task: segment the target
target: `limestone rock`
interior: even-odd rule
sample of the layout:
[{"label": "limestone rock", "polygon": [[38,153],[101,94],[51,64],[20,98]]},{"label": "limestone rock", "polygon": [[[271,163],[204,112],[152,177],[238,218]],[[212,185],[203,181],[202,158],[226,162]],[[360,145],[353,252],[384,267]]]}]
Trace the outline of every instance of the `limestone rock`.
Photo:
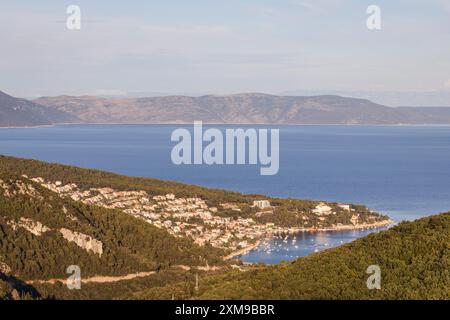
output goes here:
[{"label": "limestone rock", "polygon": [[11,268],[5,263],[1,261],[0,262],[0,273],[2,273],[7,275],[11,272]]},{"label": "limestone rock", "polygon": [[91,251],[100,256],[102,255],[103,251],[103,246],[102,242],[82,233],[80,233],[63,228],[59,230],[63,237],[68,241],[74,242],[80,247],[88,251]]},{"label": "limestone rock", "polygon": [[20,227],[28,231],[36,236],[40,236],[44,233],[50,231],[51,231],[51,229],[39,222],[34,220],[22,217],[21,217],[19,221],[18,222],[12,221],[8,222],[8,225],[11,225],[14,230]]}]

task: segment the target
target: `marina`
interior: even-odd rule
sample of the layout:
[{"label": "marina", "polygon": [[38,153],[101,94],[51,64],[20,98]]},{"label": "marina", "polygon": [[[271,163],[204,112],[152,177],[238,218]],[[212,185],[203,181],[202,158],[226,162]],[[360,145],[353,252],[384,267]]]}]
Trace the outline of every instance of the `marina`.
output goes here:
[{"label": "marina", "polygon": [[294,234],[279,234],[261,241],[257,247],[238,257],[245,263],[257,263],[276,264],[283,261],[291,261],[299,257],[305,256],[348,243],[371,233],[386,230],[388,226],[384,227],[339,231],[302,232]]}]

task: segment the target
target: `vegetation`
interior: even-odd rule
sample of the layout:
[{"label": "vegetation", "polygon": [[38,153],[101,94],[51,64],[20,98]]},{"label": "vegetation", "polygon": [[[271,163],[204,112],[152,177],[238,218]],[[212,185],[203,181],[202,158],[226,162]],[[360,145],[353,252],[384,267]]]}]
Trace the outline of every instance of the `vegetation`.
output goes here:
[{"label": "vegetation", "polygon": [[[60,181],[64,184],[75,183],[84,189],[109,187],[119,190],[145,190],[151,195],[174,193],[179,197],[200,196],[210,204],[218,207],[223,203],[230,203],[243,210],[226,209],[219,213],[224,216],[241,217],[253,217],[263,223],[272,222],[286,226],[304,226],[304,216],[309,217],[308,224],[320,223],[310,211],[317,205],[317,201],[290,199],[269,199],[276,209],[263,212],[249,206],[256,196],[151,179],[127,177],[105,172],[0,156],[0,299],[56,298],[61,299],[306,299],[450,299],[450,213],[403,223],[387,231],[373,234],[349,244],[276,266],[254,265],[231,271],[230,262],[223,261],[224,251],[207,245],[200,247],[189,238],[175,237],[164,231],[118,210],[89,205],[62,197],[23,176],[40,177],[52,181]],[[69,290],[62,284],[39,284],[28,280],[46,280],[56,278],[67,278],[66,268],[71,265],[80,265],[83,278],[98,275],[120,276],[143,271],[155,271],[155,275],[110,283],[83,283],[81,290]],[[104,252],[99,255],[64,239],[60,232],[61,228],[88,235],[102,243]],[[366,270],[371,265],[381,266],[382,281],[380,290],[368,290],[366,284],[367,277]],[[39,235],[17,226],[22,218],[40,222],[49,229]],[[373,214],[365,206],[351,206],[364,220],[380,220],[386,217]],[[340,211],[339,218],[329,217],[326,223],[339,223],[351,217],[352,213],[332,203],[333,210]],[[196,266],[219,266],[220,270],[200,271]],[[197,273],[200,279],[198,291],[195,287]],[[179,266],[191,266],[184,270]]]},{"label": "vegetation", "polygon": [[[53,284],[36,284],[35,287],[41,296],[46,298],[59,300],[64,299],[86,299],[90,300],[107,299],[133,299],[135,293],[150,288],[154,289],[155,295],[149,299],[167,299],[178,298],[186,292],[194,293],[195,289],[195,281],[197,274],[200,279],[204,277],[213,275],[224,271],[208,271],[208,272],[192,270],[163,270],[154,275],[142,278],[138,278],[131,280],[121,281],[110,283],[83,283],[80,290],[68,290],[67,286],[61,283]],[[166,291],[170,284],[171,288],[170,291]]]},{"label": "vegetation", "polygon": [[[34,184],[35,196],[17,194],[10,198],[0,192],[0,258],[22,279],[42,279],[58,277],[66,277],[66,268],[70,265],[79,265],[85,276],[100,274],[105,275],[121,275],[135,272],[165,269],[174,264],[199,265],[224,263],[220,257],[224,254],[219,250],[207,246],[201,247],[194,245],[192,240],[173,237],[164,230],[152,226],[126,214],[121,211],[86,205],[56,196],[53,192]],[[78,246],[74,243],[66,241],[58,231],[61,227],[91,236],[103,243],[103,253],[101,257]],[[21,217],[38,221],[52,230],[37,236],[21,228],[14,228],[7,222],[18,221]],[[3,175],[3,180],[12,181],[19,185],[23,178],[10,176],[7,180]]]},{"label": "vegetation", "polygon": [[[171,284],[162,289],[150,288],[133,294],[130,298],[137,299],[162,298],[169,299],[171,292],[179,292],[177,298],[204,299],[450,299],[450,212],[411,222],[404,222],[389,230],[367,236],[351,243],[302,258],[290,263],[284,263],[274,266],[255,266],[246,272],[235,271],[201,279],[198,292],[194,291],[189,283]],[[369,276],[366,271],[370,265],[378,265],[381,270],[381,289],[368,290],[366,283]],[[187,288],[181,292],[180,288]]]},{"label": "vegetation", "polygon": [[6,299],[9,294],[9,290],[8,285],[6,281],[0,280],[0,300],[5,299]]},{"label": "vegetation", "polygon": [[83,189],[92,188],[110,187],[114,189],[123,191],[130,190],[145,190],[150,196],[173,193],[178,197],[190,197],[201,196],[212,204],[218,204],[222,202],[237,202],[250,203],[255,196],[246,196],[239,193],[230,191],[206,188],[193,185],[148,178],[131,177],[92,169],[85,169],[57,164],[52,164],[34,160],[2,156],[0,154],[0,175],[6,174],[27,175],[31,177],[42,177],[47,180],[54,181],[62,181],[63,184],[74,183]]}]

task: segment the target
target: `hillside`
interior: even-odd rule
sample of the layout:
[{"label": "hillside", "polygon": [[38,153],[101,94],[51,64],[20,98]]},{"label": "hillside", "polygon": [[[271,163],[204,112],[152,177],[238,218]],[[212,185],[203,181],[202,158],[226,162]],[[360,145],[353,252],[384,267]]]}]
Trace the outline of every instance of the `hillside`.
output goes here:
[{"label": "hillside", "polygon": [[27,100],[15,98],[0,91],[0,127],[29,126],[49,125],[56,123],[62,123],[74,121],[78,118],[68,114],[63,111],[57,110],[53,108],[49,108]]},{"label": "hillside", "polygon": [[0,91],[0,127],[19,126],[32,126],[69,123],[132,124],[192,123],[196,120],[201,120],[206,123],[251,124],[360,124],[373,125],[382,124],[387,125],[410,124],[450,124],[450,108],[442,107],[430,107],[426,108],[406,107],[393,108],[374,103],[368,100],[331,95],[315,96],[278,96],[256,93],[247,93],[221,96],[211,95],[198,97],[180,96],[171,96],[140,98],[107,98],[91,96],[74,97],[70,96],[44,97],[31,101],[15,98]]},{"label": "hillside", "polygon": [[[136,292],[130,297],[122,298],[141,299],[152,298],[169,299],[169,292],[177,292],[181,298],[202,299],[450,299],[450,212],[410,222],[404,222],[389,230],[367,236],[351,243],[302,258],[290,263],[284,263],[272,267],[256,266],[245,272],[236,271],[221,275],[201,279],[198,293],[186,284],[174,284],[158,290],[148,289]],[[367,277],[366,271],[369,265],[379,265],[381,272],[381,289],[369,290],[366,285]],[[176,288],[189,288],[183,291]]]},{"label": "hillside", "polygon": [[[0,298],[114,299],[325,299],[449,299],[450,292],[450,213],[402,223],[386,231],[379,232],[345,245],[275,266],[256,265],[246,266],[235,260],[225,260],[224,256],[236,249],[236,241],[253,242],[249,235],[265,235],[253,232],[260,230],[316,230],[340,227],[356,228],[373,224],[388,222],[387,217],[372,212],[363,206],[338,204],[305,200],[268,198],[272,207],[262,211],[251,206],[252,201],[263,196],[248,195],[153,179],[127,177],[110,173],[30,160],[0,156]],[[67,290],[64,284],[67,265],[79,265],[82,271],[83,290]],[[382,273],[381,290],[367,290],[367,267],[371,265],[379,265]],[[204,242],[199,240],[210,234],[217,235]],[[199,275],[199,289],[195,291],[195,279]],[[243,232],[243,238],[236,240],[233,236]],[[172,211],[174,202],[177,206],[177,211]]]},{"label": "hillside", "polygon": [[[360,205],[342,204],[305,200],[266,198],[272,203],[270,207],[260,209],[252,205],[255,200],[263,197],[152,179],[128,177],[110,173],[24,159],[0,156],[0,295],[9,296],[13,293],[5,293],[5,282],[23,296],[42,297],[65,297],[69,294],[92,298],[107,297],[111,299],[119,286],[121,293],[142,290],[156,283],[160,286],[189,279],[196,273],[209,274],[230,269],[231,263],[240,265],[239,261],[227,260],[237,251],[251,247],[262,237],[274,232],[286,232],[292,230],[311,230],[355,228],[390,224],[389,219]],[[81,268],[85,286],[92,290],[68,292],[61,283],[67,278],[66,268],[71,265],[77,265]]]},{"label": "hillside", "polygon": [[211,95],[198,97],[178,96],[139,98],[105,98],[88,96],[78,97],[64,96],[38,98],[35,102],[69,114],[79,119],[84,123],[148,123],[192,123],[196,120],[201,120],[207,123],[252,124],[450,124],[450,108],[393,108],[377,104],[368,100],[329,95],[321,96],[278,96],[256,93],[247,93],[231,95],[219,96]]}]

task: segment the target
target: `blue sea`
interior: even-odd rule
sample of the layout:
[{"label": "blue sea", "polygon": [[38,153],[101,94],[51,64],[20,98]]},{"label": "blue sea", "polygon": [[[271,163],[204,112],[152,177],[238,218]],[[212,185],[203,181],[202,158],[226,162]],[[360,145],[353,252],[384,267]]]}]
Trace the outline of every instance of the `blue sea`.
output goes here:
[{"label": "blue sea", "polygon": [[[286,126],[260,126],[256,128],[280,128],[280,172],[273,176],[260,176],[260,165],[173,165],[170,155],[174,143],[170,141],[172,130],[181,127],[192,129],[191,125],[65,125],[60,126],[33,128],[0,128],[0,154],[36,159],[110,171],[133,176],[144,176],[190,183],[204,186],[228,189],[248,193],[364,204],[373,209],[387,214],[395,221],[409,220],[450,210],[450,126],[340,126],[336,125]],[[272,239],[259,249],[242,256],[243,261],[274,263],[284,260],[289,260],[353,240],[372,231],[331,232],[298,235],[296,239]],[[215,126],[220,129],[252,126],[222,126]]]}]

